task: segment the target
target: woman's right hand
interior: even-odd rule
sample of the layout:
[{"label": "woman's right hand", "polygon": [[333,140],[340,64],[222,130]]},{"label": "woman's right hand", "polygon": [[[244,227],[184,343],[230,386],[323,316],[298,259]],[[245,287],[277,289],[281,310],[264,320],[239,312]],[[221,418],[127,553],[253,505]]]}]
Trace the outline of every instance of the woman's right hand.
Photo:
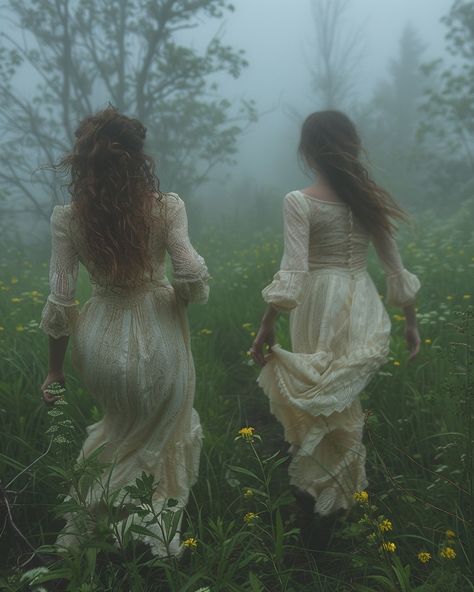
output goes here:
[{"label": "woman's right hand", "polygon": [[267,326],[262,324],[250,349],[250,354],[255,363],[262,367],[265,365],[265,344],[271,351],[271,347],[275,344],[275,335],[273,325]]},{"label": "woman's right hand", "polygon": [[409,352],[409,356],[408,361],[413,360],[419,352],[420,348],[421,341],[418,329],[416,325],[407,324],[405,328],[405,337],[407,345]]},{"label": "woman's right hand", "polygon": [[64,374],[57,374],[49,373],[46,378],[41,387],[42,397],[44,403],[49,406],[54,405],[55,402],[60,399],[64,391],[65,381]]}]

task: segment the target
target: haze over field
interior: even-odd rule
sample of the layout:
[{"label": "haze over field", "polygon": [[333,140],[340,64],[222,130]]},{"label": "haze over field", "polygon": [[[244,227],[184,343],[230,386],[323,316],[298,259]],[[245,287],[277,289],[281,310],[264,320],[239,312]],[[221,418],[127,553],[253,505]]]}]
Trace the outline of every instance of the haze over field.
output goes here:
[{"label": "haze over field", "polygon": [[[46,589],[88,592],[473,592],[474,572],[474,305],[474,0],[234,0],[161,0],[3,0],[0,6],[0,589],[15,592]],[[328,138],[310,125],[305,152],[331,182],[316,188],[334,199],[332,188],[350,207],[322,203],[295,193],[285,201],[286,241],[282,237],[283,195],[311,183],[296,155],[304,116],[326,109],[345,111],[356,124],[370,157],[370,166],[344,143],[328,150],[335,129],[351,137],[351,126],[332,114],[310,120],[331,122]],[[147,126],[147,151],[154,157],[161,190],[179,192],[185,203],[167,195],[156,210],[149,189],[157,187],[142,150],[143,128],[111,109],[85,121],[73,160],[78,183],[76,207],[52,207],[69,201],[68,178],[52,166],[74,146],[78,122],[110,104]],[[374,179],[409,212],[409,224],[399,223],[396,245],[381,234],[388,225]],[[103,480],[102,452],[122,452],[133,473],[118,471],[125,484],[112,493]],[[54,546],[66,512],[79,527],[72,554]],[[150,556],[146,542],[172,540],[181,535],[180,560]],[[255,361],[279,352],[287,360],[265,387]],[[197,476],[201,431],[180,419],[193,397],[205,437]],[[76,462],[87,433],[106,445],[83,462]],[[187,500],[189,472],[196,476],[180,528],[181,510],[169,496]],[[338,511],[327,517],[315,516],[314,500],[328,511],[337,497]],[[295,482],[290,464],[297,455],[302,462]],[[280,420],[292,404],[291,425]],[[41,399],[60,396],[51,409]],[[188,247],[186,218],[195,251]]]},{"label": "haze over field", "polygon": [[[439,127],[439,122],[427,117],[422,105],[426,98],[426,89],[439,90],[439,74],[456,56],[448,56],[446,43],[447,25],[440,20],[450,12],[451,0],[337,0],[333,2],[318,0],[237,0],[233,11],[223,10],[221,18],[211,18],[204,10],[190,16],[183,29],[170,34],[175,46],[202,56],[212,38],[236,52],[243,50],[244,63],[230,65],[233,58],[221,54],[203,75],[201,87],[177,81],[171,93],[153,95],[153,84],[159,85],[185,66],[177,56],[166,55],[158,47],[152,58],[147,86],[150,108],[139,110],[149,130],[149,147],[158,160],[157,169],[164,189],[178,191],[203,215],[226,217],[255,211],[255,201],[269,203],[273,196],[276,206],[287,191],[308,182],[296,157],[299,128],[306,113],[329,106],[347,111],[359,125],[374,163],[376,174],[411,211],[421,204],[438,200],[426,194],[428,189],[437,192],[429,162],[435,158],[453,157],[447,142],[431,139],[420,144],[417,136],[423,126]],[[63,198],[52,190],[53,177],[45,172],[31,172],[57,158],[72,142],[63,138],[62,121],[68,121],[72,129],[85,112],[101,108],[111,101],[132,115],[136,114],[131,78],[127,78],[128,99],[121,99],[110,90],[119,71],[116,62],[118,47],[108,42],[105,26],[86,0],[81,11],[97,21],[95,36],[103,41],[98,64],[86,28],[76,27],[78,17],[71,13],[69,25],[73,36],[71,70],[84,70],[82,78],[68,77],[80,99],[65,110],[60,93],[47,99],[45,89],[59,89],[67,72],[59,58],[65,50],[48,36],[48,26],[61,30],[59,12],[39,10],[36,22],[24,6],[8,2],[2,9],[4,87],[0,125],[5,131],[0,149],[4,174],[5,214],[25,224],[33,212],[45,212],[39,217],[33,214],[34,224],[33,238],[43,236],[51,205]],[[127,77],[141,61],[145,48],[144,21],[135,26],[129,19],[124,72]],[[211,108],[200,123],[199,104],[217,103],[229,101],[214,121]],[[428,76],[421,73],[421,66],[442,58],[443,66]],[[331,96],[330,84],[339,85],[338,78],[350,82],[344,91]],[[329,58],[325,67],[321,59],[325,43]],[[8,52],[13,49],[21,54],[21,64]],[[26,209],[31,214],[16,216],[15,211]],[[119,10],[111,4],[111,14],[117,16]],[[32,188],[31,196],[25,197],[27,187]],[[15,105],[15,96],[23,102]],[[432,166],[438,175],[440,166]]]}]

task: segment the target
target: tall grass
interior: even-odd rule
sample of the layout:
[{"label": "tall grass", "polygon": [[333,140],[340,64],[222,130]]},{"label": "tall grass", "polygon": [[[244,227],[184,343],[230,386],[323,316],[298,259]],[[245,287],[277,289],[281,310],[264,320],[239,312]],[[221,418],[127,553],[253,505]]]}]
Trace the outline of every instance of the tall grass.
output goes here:
[{"label": "tall grass", "polygon": [[[436,591],[443,592],[472,590],[474,548],[472,362],[474,240],[467,224],[454,220],[419,228],[416,236],[403,237],[404,265],[421,276],[423,287],[418,304],[423,345],[418,361],[408,365],[403,338],[403,319],[399,310],[391,310],[393,334],[390,359],[361,396],[367,415],[365,438],[368,451],[369,500],[331,521],[314,518],[297,502],[287,479],[287,449],[280,427],[269,413],[266,399],[256,385],[257,371],[246,354],[263,307],[259,292],[275,272],[281,252],[280,236],[242,236],[211,228],[202,233],[199,248],[207,260],[213,276],[211,299],[207,307],[190,308],[197,379],[196,403],[205,433],[200,475],[184,517],[184,539],[192,539],[181,560],[156,560],[127,532],[119,548],[109,543],[118,508],[107,507],[98,536],[85,541],[80,551],[35,572],[30,571],[39,562],[31,547],[55,554],[51,544],[63,523],[59,517],[71,480],[80,478],[73,463],[86,429],[101,413],[68,366],[66,403],[61,418],[72,421],[62,444],[55,443],[50,429],[56,420],[41,403],[39,388],[46,370],[46,340],[36,326],[47,291],[46,252],[35,261],[20,251],[3,249],[0,291],[0,372],[0,481],[2,590],[50,589],[135,591],[162,590],[193,592],[201,588],[217,591]],[[279,341],[288,346],[287,319],[279,320]],[[370,268],[382,294],[384,280],[374,260]],[[87,281],[81,274],[77,297],[83,302],[87,296]],[[254,427],[254,438],[237,437],[242,426]],[[144,479],[135,485],[143,496],[153,486]],[[392,529],[380,531],[382,520],[390,521]],[[431,558],[423,563],[417,554],[428,553]],[[77,515],[87,511],[79,505]]]}]

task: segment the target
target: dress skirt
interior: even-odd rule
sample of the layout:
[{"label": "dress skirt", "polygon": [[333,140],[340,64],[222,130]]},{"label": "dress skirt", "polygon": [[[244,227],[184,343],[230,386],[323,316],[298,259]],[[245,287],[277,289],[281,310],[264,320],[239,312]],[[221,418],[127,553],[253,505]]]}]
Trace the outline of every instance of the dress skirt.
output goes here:
[{"label": "dress skirt", "polygon": [[270,401],[270,409],[284,428],[285,439],[291,444],[292,459],[289,470],[292,485],[314,496],[316,513],[327,515],[339,509],[351,507],[354,492],[366,488],[365,459],[366,453],[362,440],[364,417],[358,396],[381,365],[386,361],[389,350],[390,320],[372,280],[366,270],[352,271],[342,268],[325,268],[308,273],[300,304],[290,312],[290,325],[292,352],[286,351],[278,345],[274,346],[266,364],[257,380]]},{"label": "dress skirt", "polygon": [[[153,508],[157,514],[180,511],[187,502],[190,488],[197,479],[202,433],[198,414],[193,408],[195,385],[195,372],[190,347],[190,338],[185,306],[169,283],[163,282],[151,289],[124,294],[119,290],[96,289],[79,314],[73,333],[73,362],[85,386],[103,411],[103,419],[87,427],[87,437],[77,460],[81,462],[100,448],[99,460],[111,465],[88,490],[87,502],[90,509],[109,493],[131,484],[144,472],[153,476],[156,486],[153,496]],[[163,525],[167,520],[150,521],[151,515],[145,518],[127,517],[118,529],[138,523],[156,535],[136,537],[149,544],[153,553],[159,556],[180,554],[179,529],[168,539]],[[57,543],[66,547],[75,544],[77,534],[73,519],[68,516],[68,522]],[[178,500],[171,510],[167,509],[169,499]]]}]

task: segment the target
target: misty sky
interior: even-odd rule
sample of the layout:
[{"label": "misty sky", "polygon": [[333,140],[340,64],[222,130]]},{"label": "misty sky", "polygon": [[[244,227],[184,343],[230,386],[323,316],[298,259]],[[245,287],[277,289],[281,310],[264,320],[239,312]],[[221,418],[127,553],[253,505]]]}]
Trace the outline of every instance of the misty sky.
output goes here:
[{"label": "misty sky", "polygon": [[[236,183],[250,181],[254,188],[263,187],[274,188],[278,197],[295,188],[294,184],[307,182],[299,171],[295,154],[301,118],[318,107],[311,85],[307,62],[311,57],[311,44],[314,37],[314,23],[311,11],[311,0],[234,0],[235,12],[227,13],[223,24],[211,18],[185,35],[186,42],[201,49],[218,30],[224,43],[245,50],[250,65],[236,82],[226,77],[220,77],[222,95],[235,100],[240,98],[255,99],[261,115],[259,122],[246,131],[239,141],[238,165],[233,167],[222,167],[214,171],[212,183],[197,191],[200,197],[208,197],[211,203],[220,199],[221,188],[230,195]],[[370,98],[376,83],[384,78],[390,59],[397,55],[400,36],[405,25],[412,24],[426,45],[426,61],[443,55],[445,27],[439,20],[451,7],[453,0],[350,0],[349,27],[362,28],[364,49],[362,62],[357,70],[359,82],[357,89],[360,101]],[[21,91],[28,93],[36,82],[34,72],[18,80]],[[96,108],[104,107],[110,98],[104,94]],[[300,115],[296,120],[290,116],[290,108]],[[0,28],[6,30],[10,24],[4,20]]]},{"label": "misty sky", "polygon": [[[313,29],[310,0],[235,0],[236,11],[225,18],[224,39],[235,47],[245,48],[250,65],[235,84],[227,83],[223,90],[235,97],[255,98],[262,113],[269,111],[240,141],[239,170],[227,171],[234,178],[244,175],[256,180],[258,184],[284,185],[286,179],[279,177],[276,164],[280,155],[289,152],[294,155],[298,134],[298,123],[286,115],[289,105],[294,106],[303,116],[315,109],[306,59],[310,56]],[[384,77],[390,59],[397,55],[400,35],[406,24],[410,23],[419,33],[426,46],[426,60],[441,56],[444,52],[444,26],[440,21],[452,4],[452,0],[352,0],[350,19],[353,27],[363,27],[365,48],[359,73],[361,99],[370,97],[376,82]],[[194,33],[200,40],[207,31],[209,35],[218,28],[213,21]],[[289,164],[289,170],[297,168],[296,157]],[[230,178],[222,173],[220,182],[227,182]],[[289,187],[283,187],[282,192],[293,188],[288,178]]]}]

